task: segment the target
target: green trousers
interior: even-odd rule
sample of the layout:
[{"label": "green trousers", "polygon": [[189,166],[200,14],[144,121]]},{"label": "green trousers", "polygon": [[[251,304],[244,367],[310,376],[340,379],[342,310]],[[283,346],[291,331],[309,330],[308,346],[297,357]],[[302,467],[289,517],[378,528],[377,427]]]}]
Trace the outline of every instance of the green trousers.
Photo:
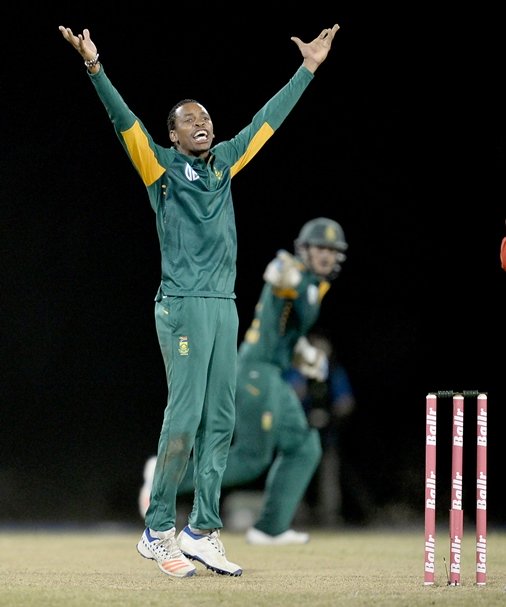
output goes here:
[{"label": "green trousers", "polygon": [[[289,529],[300,503],[321,459],[322,450],[318,431],[308,425],[306,416],[299,399],[290,384],[283,380],[280,369],[270,364],[239,361],[236,398],[236,422],[234,435],[223,479],[223,487],[227,488],[246,484],[255,480],[268,469],[262,509],[254,527],[270,535],[277,535]],[[190,493],[196,485],[198,475],[190,462],[187,472],[179,488],[179,493]]]},{"label": "green trousers", "polygon": [[158,444],[157,459],[149,505],[145,518],[145,525],[156,531],[164,531],[176,526],[176,498],[178,487],[186,472],[190,455],[193,449],[192,477],[195,489],[193,508],[188,521],[195,529],[222,528],[219,506],[221,486],[235,422],[235,408],[234,399],[236,380],[238,319],[235,300],[220,298],[162,296],[155,304],[155,319],[158,338],[165,365],[168,389],[168,397]]}]

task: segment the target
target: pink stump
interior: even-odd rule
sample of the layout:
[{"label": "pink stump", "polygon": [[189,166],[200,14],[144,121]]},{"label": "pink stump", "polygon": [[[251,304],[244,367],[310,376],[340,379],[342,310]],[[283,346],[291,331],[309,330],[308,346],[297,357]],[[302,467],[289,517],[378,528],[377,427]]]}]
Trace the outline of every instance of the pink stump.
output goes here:
[{"label": "pink stump", "polygon": [[487,529],[487,394],[479,394],[477,398],[477,467],[476,490],[476,585],[486,585]]},{"label": "pink stump", "polygon": [[451,504],[450,515],[450,576],[449,583],[452,585],[460,585],[461,571],[461,563],[463,528],[463,445],[464,423],[464,397],[456,393],[453,397],[452,454]]},{"label": "pink stump", "polygon": [[426,462],[425,475],[425,548],[424,571],[424,585],[430,585],[434,584],[435,571],[435,548],[436,526],[436,429],[437,407],[437,398],[435,394],[428,394],[426,398],[426,430],[425,453]]}]

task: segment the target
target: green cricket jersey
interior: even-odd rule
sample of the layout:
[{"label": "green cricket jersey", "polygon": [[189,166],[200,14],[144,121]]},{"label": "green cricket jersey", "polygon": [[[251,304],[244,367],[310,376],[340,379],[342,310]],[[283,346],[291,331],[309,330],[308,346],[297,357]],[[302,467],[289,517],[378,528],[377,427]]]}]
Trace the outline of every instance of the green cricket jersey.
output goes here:
[{"label": "green cricket jersey", "polygon": [[155,143],[143,124],[129,108],[108,78],[102,66],[98,74],[88,74],[107,111],[120,141],[146,187],[151,205],[156,215],[156,224],[160,244],[162,271],[160,290],[165,295],[235,298],[237,239],[231,187],[231,180],[256,154],[283,122],[313,78],[313,74],[302,65],[289,82],[255,114],[250,124],[244,128],[234,138],[219,143],[212,148],[210,157],[206,160],[184,155],[173,147],[165,147]]},{"label": "green cricket jersey", "polygon": [[301,283],[293,289],[276,289],[266,282],[255,309],[255,316],[239,349],[239,362],[261,362],[273,364],[283,371],[288,370],[292,362],[295,345],[299,337],[307,335],[319,316],[322,300],[330,287],[330,283],[320,278],[308,270],[303,270]]}]

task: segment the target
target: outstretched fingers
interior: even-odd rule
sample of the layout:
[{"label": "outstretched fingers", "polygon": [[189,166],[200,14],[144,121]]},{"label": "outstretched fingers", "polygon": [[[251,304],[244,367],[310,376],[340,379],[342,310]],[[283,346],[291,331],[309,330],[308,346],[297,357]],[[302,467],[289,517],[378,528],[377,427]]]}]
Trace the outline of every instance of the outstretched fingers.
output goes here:
[{"label": "outstretched fingers", "polygon": [[336,33],[340,28],[339,24],[335,24],[332,28],[327,28],[323,30],[322,31],[319,37],[319,38],[323,40],[329,37],[331,42],[333,38]]},{"label": "outstretched fingers", "polygon": [[59,29],[65,39],[66,40],[70,43],[77,49],[79,46],[79,40],[78,36],[74,35],[71,29],[71,28],[66,27],[62,26],[59,26]]}]

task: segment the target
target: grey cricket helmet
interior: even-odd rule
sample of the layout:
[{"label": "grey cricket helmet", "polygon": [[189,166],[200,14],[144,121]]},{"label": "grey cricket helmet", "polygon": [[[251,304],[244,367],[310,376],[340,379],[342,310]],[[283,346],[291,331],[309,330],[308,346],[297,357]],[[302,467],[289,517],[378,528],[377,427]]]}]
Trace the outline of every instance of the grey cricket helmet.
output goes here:
[{"label": "grey cricket helmet", "polygon": [[345,251],[347,250],[348,246],[343,230],[340,224],[334,220],[323,217],[319,217],[309,221],[303,225],[297,238],[294,242],[295,253],[304,263],[308,268],[312,269],[312,265],[307,250],[309,246],[316,246],[329,248],[337,251],[336,262],[333,271],[327,278],[331,280],[335,279],[341,270],[341,265],[346,259]]},{"label": "grey cricket helmet", "polygon": [[311,245],[332,248],[342,252],[346,251],[348,247],[343,229],[339,223],[331,219],[323,217],[319,217],[311,220],[304,224],[301,229],[299,235],[295,241],[295,247],[306,246]]}]

